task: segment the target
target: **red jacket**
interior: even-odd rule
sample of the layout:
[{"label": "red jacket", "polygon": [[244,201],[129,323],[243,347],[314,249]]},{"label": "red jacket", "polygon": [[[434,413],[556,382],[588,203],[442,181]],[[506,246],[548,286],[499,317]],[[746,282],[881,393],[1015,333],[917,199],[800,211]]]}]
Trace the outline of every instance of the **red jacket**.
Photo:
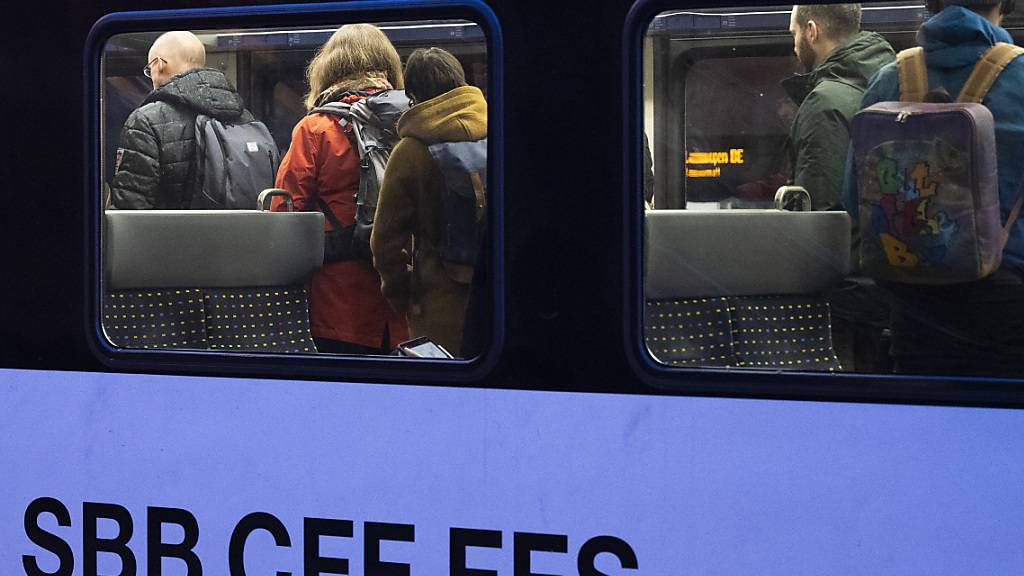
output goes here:
[{"label": "red jacket", "polygon": [[[322,198],[343,226],[354,224],[356,207],[355,198],[359,184],[359,163],[358,152],[333,115],[313,114],[304,117],[293,130],[291,147],[282,160],[277,176],[276,186],[291,193],[296,211],[320,211],[315,198]],[[370,262],[354,260],[329,263],[314,274],[309,290],[311,331],[313,336],[380,348],[384,331],[388,328],[391,347],[409,337],[405,319],[393,309],[381,294],[379,276]],[[275,197],[272,210],[284,210],[283,203]],[[332,226],[325,220],[325,228],[329,230]]]}]

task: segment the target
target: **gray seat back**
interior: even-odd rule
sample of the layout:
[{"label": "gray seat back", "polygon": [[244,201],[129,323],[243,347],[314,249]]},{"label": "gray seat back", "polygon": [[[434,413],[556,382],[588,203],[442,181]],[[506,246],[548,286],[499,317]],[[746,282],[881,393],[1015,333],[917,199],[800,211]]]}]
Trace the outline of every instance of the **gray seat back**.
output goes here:
[{"label": "gray seat back", "polygon": [[646,212],[645,293],[647,299],[778,294],[810,294],[823,291],[835,285],[848,273],[850,265],[850,218],[846,212],[794,212],[775,210],[657,210]]},{"label": "gray seat back", "polygon": [[152,211],[107,210],[106,215],[106,242],[104,264],[107,289],[198,287],[286,286],[302,284],[323,261],[323,214],[316,212],[279,212],[216,210]]},{"label": "gray seat back", "polygon": [[834,371],[841,369],[831,342],[829,304],[822,293],[840,282],[848,271],[850,259],[850,217],[844,212],[794,212],[769,210],[686,211],[670,210],[646,213],[645,311],[644,338],[650,353],[660,362],[673,366],[716,367],[749,367],[765,369]]}]

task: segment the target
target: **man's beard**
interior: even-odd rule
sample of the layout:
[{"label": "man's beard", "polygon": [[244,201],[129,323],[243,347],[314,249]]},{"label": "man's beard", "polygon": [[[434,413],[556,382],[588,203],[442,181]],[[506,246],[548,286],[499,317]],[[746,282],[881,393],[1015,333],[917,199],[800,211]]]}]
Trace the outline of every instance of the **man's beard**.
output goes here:
[{"label": "man's beard", "polygon": [[802,35],[797,41],[797,45],[796,54],[804,73],[810,73],[815,67],[816,56],[810,44]]}]

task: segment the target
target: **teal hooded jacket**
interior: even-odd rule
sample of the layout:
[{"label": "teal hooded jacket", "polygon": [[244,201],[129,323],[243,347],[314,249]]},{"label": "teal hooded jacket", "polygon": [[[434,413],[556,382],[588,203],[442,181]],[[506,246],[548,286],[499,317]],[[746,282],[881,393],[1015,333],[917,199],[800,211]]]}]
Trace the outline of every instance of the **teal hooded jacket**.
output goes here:
[{"label": "teal hooded jacket", "polygon": [[[953,97],[959,93],[980,56],[997,42],[1013,43],[1013,38],[1006,30],[993,24],[983,17],[960,6],[949,6],[923,23],[917,35],[917,41],[924,49],[930,89],[942,87]],[[983,102],[994,116],[1000,202],[1004,222],[1024,183],[1024,57],[1012,61],[998,77]],[[894,63],[885,67],[873,78],[860,106],[865,108],[878,102],[899,100],[898,68]],[[1018,219],[1011,230],[1003,254],[1003,263],[1024,267],[1024,220]],[[851,157],[847,163],[844,203],[856,227],[858,220],[857,180]]]}]

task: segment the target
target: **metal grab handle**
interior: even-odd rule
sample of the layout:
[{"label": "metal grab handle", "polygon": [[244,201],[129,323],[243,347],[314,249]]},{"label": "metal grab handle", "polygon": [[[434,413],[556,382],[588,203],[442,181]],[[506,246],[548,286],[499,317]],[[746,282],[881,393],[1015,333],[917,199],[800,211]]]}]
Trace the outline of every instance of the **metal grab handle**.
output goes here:
[{"label": "metal grab handle", "polygon": [[808,192],[804,187],[800,186],[787,185],[778,188],[774,198],[775,208],[780,210],[795,211],[799,212],[812,210],[811,198]]},{"label": "metal grab handle", "polygon": [[293,213],[294,209],[293,201],[290,193],[285,190],[278,188],[269,188],[263,190],[259,195],[257,201],[257,208],[261,211],[269,211],[269,206],[266,199],[276,197],[283,197],[288,211]]}]

